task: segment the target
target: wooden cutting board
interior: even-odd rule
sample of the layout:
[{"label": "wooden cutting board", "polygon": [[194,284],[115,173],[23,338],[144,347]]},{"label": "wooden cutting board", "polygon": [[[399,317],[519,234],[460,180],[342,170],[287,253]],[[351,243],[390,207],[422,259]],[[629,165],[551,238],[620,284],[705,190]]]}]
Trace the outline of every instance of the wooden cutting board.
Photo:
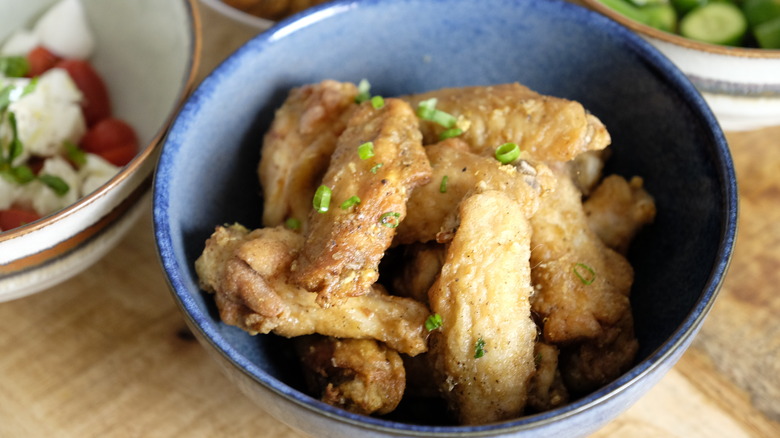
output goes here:
[{"label": "wooden cutting board", "polygon": [[[301,436],[272,418],[238,391],[190,334],[170,295],[155,252],[149,209],[118,247],[86,272],[46,292],[0,305],[0,437],[222,437],[297,437]],[[735,254],[721,294],[694,345],[664,379],[633,407],[593,436],[598,437],[666,437],[695,438],[780,437],[780,200],[780,127],[752,132],[727,134],[734,156],[740,183],[741,213]],[[256,31],[242,27],[202,7],[204,41],[201,77]]]}]

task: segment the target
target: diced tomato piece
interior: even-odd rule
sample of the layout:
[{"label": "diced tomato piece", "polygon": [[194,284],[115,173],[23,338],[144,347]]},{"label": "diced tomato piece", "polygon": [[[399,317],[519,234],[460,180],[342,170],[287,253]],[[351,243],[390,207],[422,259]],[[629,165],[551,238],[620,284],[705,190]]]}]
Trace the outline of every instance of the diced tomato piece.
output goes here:
[{"label": "diced tomato piece", "polygon": [[87,152],[97,154],[113,164],[118,166],[122,166],[128,163],[135,155],[138,151],[138,140],[134,130],[130,125],[119,119],[110,117],[102,120],[89,129],[81,141],[81,148]]},{"label": "diced tomato piece", "polygon": [[123,166],[130,162],[134,158],[138,151],[137,145],[126,145],[99,153],[99,155],[107,161],[116,166]]},{"label": "diced tomato piece", "polygon": [[18,208],[11,208],[4,210],[0,210],[0,231],[6,231],[38,220],[40,217],[36,212]]},{"label": "diced tomato piece", "polygon": [[30,68],[28,75],[30,77],[34,77],[39,76],[50,69],[54,67],[61,61],[61,58],[42,46],[38,46],[28,53],[27,58]]},{"label": "diced tomato piece", "polygon": [[68,73],[84,96],[84,100],[82,103],[82,110],[88,126],[92,126],[102,119],[111,116],[112,112],[110,99],[107,88],[103,80],[90,63],[84,60],[67,59],[56,64],[56,67],[65,69]]}]

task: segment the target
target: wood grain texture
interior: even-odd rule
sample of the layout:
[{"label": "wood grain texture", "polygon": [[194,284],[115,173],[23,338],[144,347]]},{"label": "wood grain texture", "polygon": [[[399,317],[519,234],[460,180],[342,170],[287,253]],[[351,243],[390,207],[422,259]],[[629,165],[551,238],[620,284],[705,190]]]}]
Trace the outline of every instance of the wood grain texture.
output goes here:
[{"label": "wood grain texture", "polygon": [[[0,437],[25,438],[47,436],[88,438],[95,437],[268,437],[293,438],[302,436],[269,416],[239,392],[191,335],[169,293],[155,251],[149,211],[113,251],[83,274],[42,293],[0,305]],[[636,404],[593,436],[598,437],[668,437],[691,438],[780,436],[780,294],[776,292],[780,279],[780,127],[758,131],[728,134],[740,180],[741,214],[735,255],[721,294],[693,346],[659,384]],[[200,78],[255,32],[231,22],[203,7],[204,52]]]}]

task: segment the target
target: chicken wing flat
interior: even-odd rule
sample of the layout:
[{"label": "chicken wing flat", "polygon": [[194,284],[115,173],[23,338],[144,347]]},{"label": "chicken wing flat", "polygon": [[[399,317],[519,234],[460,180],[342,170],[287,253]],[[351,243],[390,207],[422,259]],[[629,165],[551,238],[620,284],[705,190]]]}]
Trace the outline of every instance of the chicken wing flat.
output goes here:
[{"label": "chicken wing flat", "polygon": [[460,206],[460,225],[449,247],[440,276],[429,292],[431,310],[442,317],[442,327],[431,334],[430,355],[442,394],[463,424],[487,423],[516,417],[522,414],[526,401],[528,382],[534,371],[534,342],[538,331],[531,318],[529,298],[531,293],[529,256],[530,250],[530,227],[520,204],[508,195],[497,190],[469,196]]},{"label": "chicken wing flat", "polygon": [[531,216],[539,206],[540,199],[555,183],[555,179],[548,167],[542,164],[532,164],[522,159],[513,165],[503,165],[495,158],[477,155],[469,150],[469,146],[461,139],[454,138],[426,147],[425,151],[432,166],[432,175],[431,182],[416,189],[409,198],[407,219],[399,226],[394,244],[408,244],[414,242],[428,242],[436,239],[438,234],[444,227],[445,221],[456,209],[458,204],[469,194],[476,191],[501,190],[520,202],[526,217]]},{"label": "chicken wing flat", "polygon": [[628,296],[633,279],[633,269],[623,256],[605,246],[589,226],[582,206],[581,195],[565,171],[558,171],[558,183],[554,195],[545,198],[536,214],[531,219],[533,231],[531,262],[533,267],[532,276],[536,291],[532,300],[534,312],[543,318],[543,335],[546,342],[561,343],[596,338],[603,334],[603,327],[615,324],[630,308]]},{"label": "chicken wing flat", "polygon": [[306,221],[312,205],[311,200],[320,181],[326,170],[339,136],[343,132],[352,113],[357,106],[354,101],[359,91],[354,84],[326,80],[316,84],[311,84],[292,89],[283,105],[277,110],[272,125],[264,137],[258,172],[264,199],[263,222],[265,226],[273,227],[282,224],[289,217],[299,221],[307,228]]},{"label": "chicken wing flat", "polygon": [[405,368],[401,357],[397,352],[374,340],[342,339],[318,336],[304,336],[295,339],[295,349],[303,365],[304,373],[310,392],[316,395],[324,402],[358,414],[385,414],[393,411],[401,401],[405,390],[406,382]]},{"label": "chicken wing flat", "polygon": [[639,230],[654,220],[656,213],[654,198],[643,188],[643,181],[641,177],[633,177],[629,182],[619,175],[609,175],[599,184],[591,195],[583,204],[590,228],[595,232],[607,246],[623,254],[627,253],[630,244]]},{"label": "chicken wing flat", "polygon": [[[368,102],[361,104],[350,120],[347,128],[340,137],[322,184],[328,187],[332,194],[330,209],[323,213],[312,212],[309,219],[310,225],[304,246],[294,266],[292,279],[295,284],[318,294],[317,302],[323,306],[338,305],[348,298],[368,293],[378,278],[378,265],[386,250],[391,244],[399,222],[405,218],[407,210],[406,203],[414,188],[429,181],[431,176],[431,168],[422,146],[416,115],[407,103],[398,99],[388,98],[381,109],[376,109]],[[359,147],[369,142],[372,146],[362,151],[372,150],[371,157],[361,158]],[[341,205],[355,195],[360,201],[346,208]]]},{"label": "chicken wing flat", "polygon": [[273,333],[286,337],[319,334],[341,338],[374,339],[385,343],[395,350],[411,355],[416,355],[427,350],[424,323],[429,314],[427,307],[414,300],[389,295],[377,284],[367,294],[349,300],[341,306],[324,309],[315,302],[315,295],[289,282],[290,266],[301,249],[304,240],[299,234],[281,227],[257,229],[251,232],[238,224],[227,227],[218,227],[206,243],[206,247],[196,263],[196,270],[203,289],[213,293],[223,321],[252,333]]},{"label": "chicken wing flat", "polygon": [[[539,161],[569,161],[584,151],[604,149],[610,142],[610,136],[600,120],[586,111],[579,102],[539,94],[520,84],[513,83],[501,85],[444,89],[406,97],[415,108],[421,101],[437,98],[437,108],[458,118],[458,125],[464,132],[462,137],[479,155],[492,155],[497,147],[506,142],[517,143],[523,152],[523,158]],[[421,126],[426,144],[435,143],[445,128],[436,123],[422,121]]]}]

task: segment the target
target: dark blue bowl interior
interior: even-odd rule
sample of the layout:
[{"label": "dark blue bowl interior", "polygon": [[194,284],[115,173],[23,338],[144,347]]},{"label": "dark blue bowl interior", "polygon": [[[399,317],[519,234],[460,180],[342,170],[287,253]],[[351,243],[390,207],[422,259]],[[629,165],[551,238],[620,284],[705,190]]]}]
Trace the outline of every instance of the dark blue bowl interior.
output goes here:
[{"label": "dark blue bowl interior", "polygon": [[216,224],[239,222],[249,227],[260,227],[262,206],[256,172],[262,136],[290,87],[329,78],[355,82],[367,77],[374,93],[390,96],[447,87],[519,82],[541,93],[577,100],[603,121],[612,135],[614,152],[607,172],[642,176],[659,209],[656,222],[639,235],[629,255],[637,274],[632,296],[640,348],[637,367],[614,384],[589,396],[582,405],[631,380],[663,357],[693,327],[711,303],[728,262],[736,223],[736,189],[731,161],[724,138],[706,105],[684,76],[652,48],[620,26],[600,16],[561,1],[373,0],[335,2],[332,6],[315,8],[252,39],[206,78],[184,106],[166,140],[154,182],[154,219],[161,258],[177,300],[203,333],[232,360],[276,390],[298,400],[318,405],[296,390],[303,389],[295,360],[273,335],[253,337],[220,322],[211,297],[199,290],[193,264]]}]

